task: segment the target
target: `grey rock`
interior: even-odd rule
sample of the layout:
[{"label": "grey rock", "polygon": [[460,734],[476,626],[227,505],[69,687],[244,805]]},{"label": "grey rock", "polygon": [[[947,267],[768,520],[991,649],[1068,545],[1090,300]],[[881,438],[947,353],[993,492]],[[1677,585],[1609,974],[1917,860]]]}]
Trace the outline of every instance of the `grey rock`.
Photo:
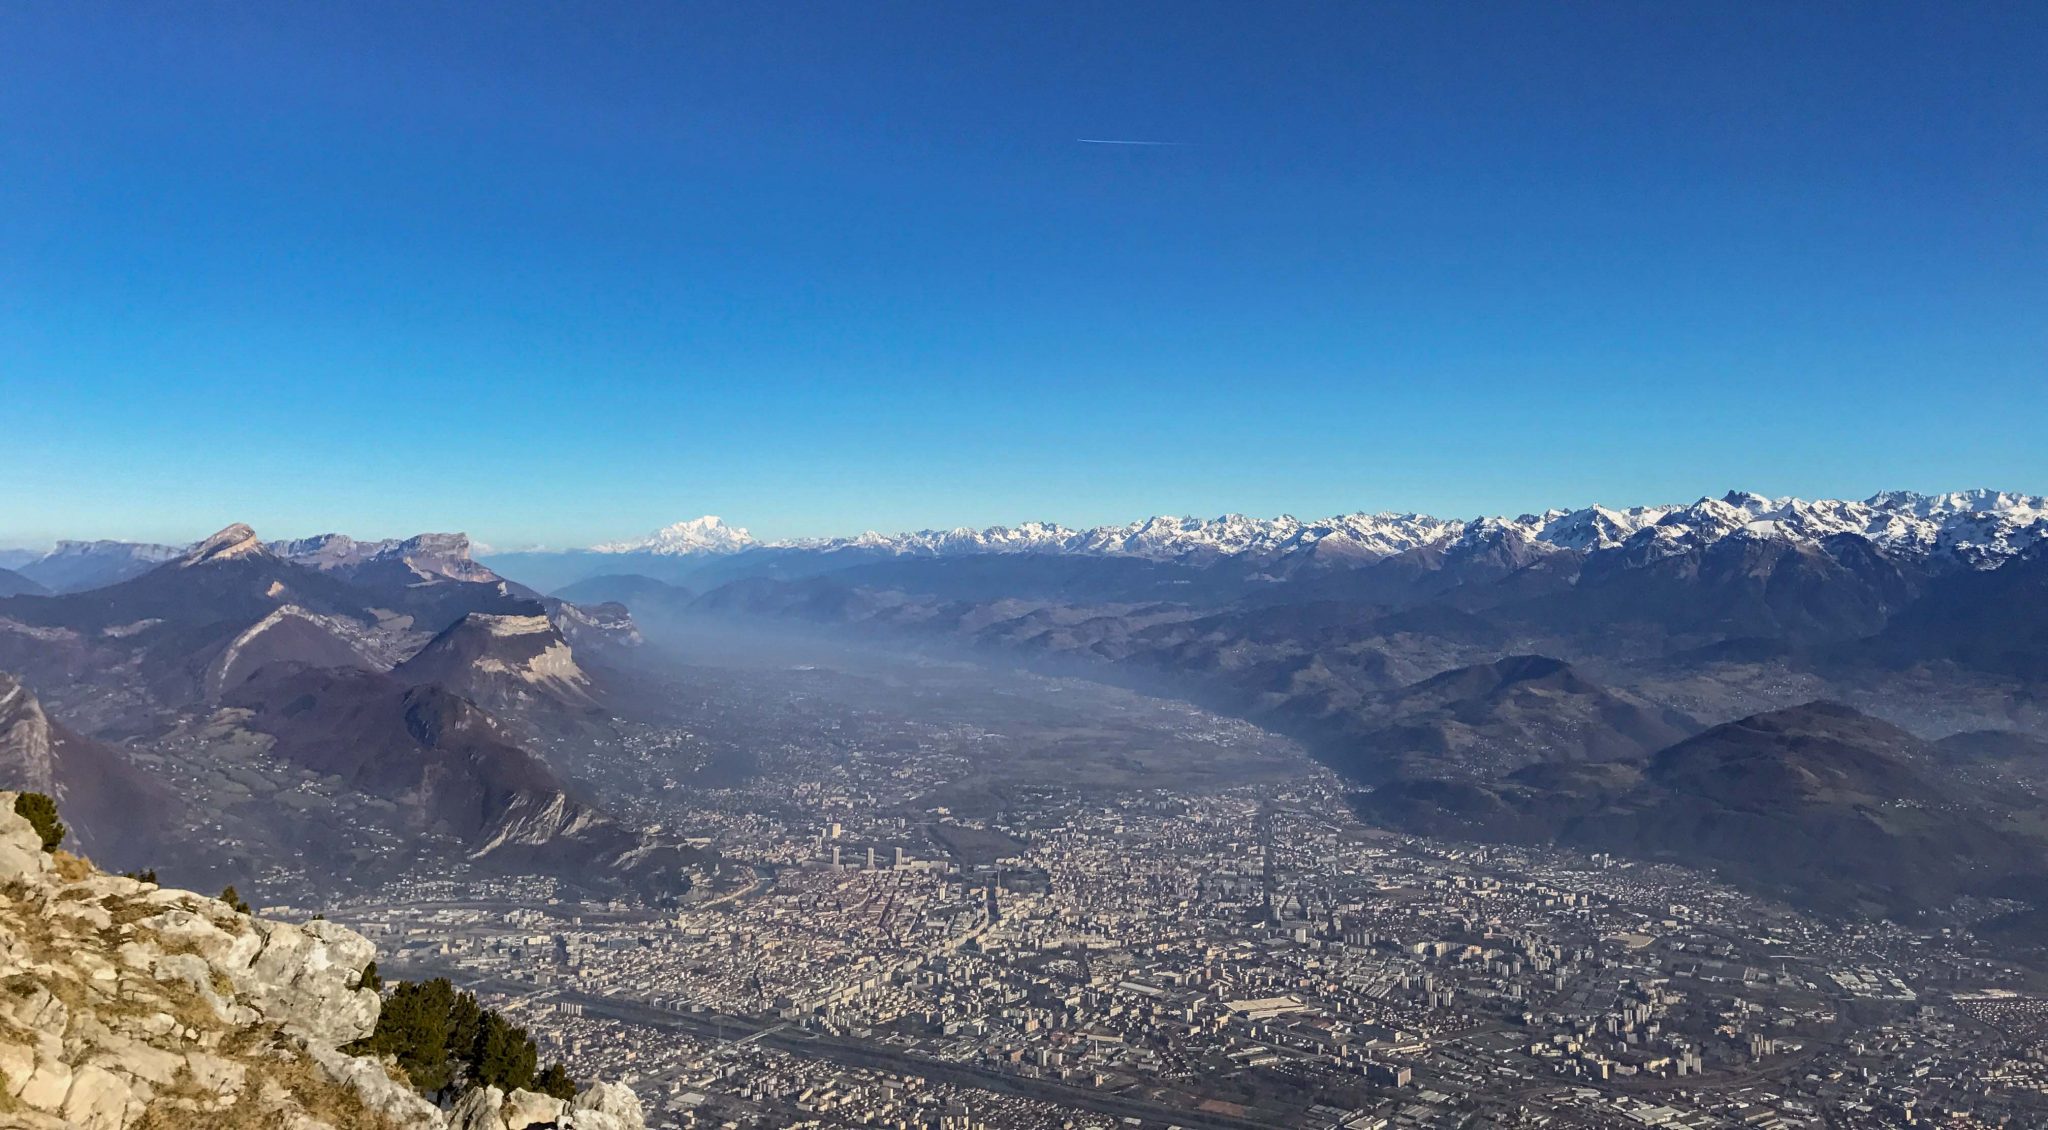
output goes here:
[{"label": "grey rock", "polygon": [[72,1073],[70,1066],[60,1059],[39,1051],[35,1068],[16,1096],[24,1104],[40,1110],[54,1112],[60,1109],[71,1087]]},{"label": "grey rock", "polygon": [[99,1066],[87,1065],[75,1073],[62,1107],[62,1113],[67,1122],[81,1130],[122,1130],[134,1095],[128,1085],[113,1073]]},{"label": "grey rock", "polygon": [[494,1086],[471,1089],[458,1100],[448,1115],[448,1130],[508,1130],[501,1112],[504,1102],[504,1093]]},{"label": "grey rock", "polygon": [[515,1089],[507,1096],[501,1112],[507,1130],[526,1130],[530,1127],[551,1126],[560,1121],[566,1108],[564,1101],[554,1097],[523,1089]]},{"label": "grey rock", "polygon": [[395,1130],[442,1130],[446,1123],[442,1112],[413,1091],[392,1079],[378,1060],[367,1057],[354,1057],[318,1044],[308,1044],[308,1051],[320,1069],[332,1079],[354,1091],[366,1109],[382,1118]]},{"label": "grey rock", "polygon": [[620,1130],[645,1130],[645,1117],[642,1105],[636,1094],[624,1084],[596,1082],[579,1094],[570,1102],[572,1123],[578,1130],[612,1130],[597,1120],[584,1121],[586,1114],[602,1115]]},{"label": "grey rock", "polygon": [[13,810],[17,794],[0,792],[0,882],[25,881],[40,881],[54,868],[50,856],[41,850],[41,840],[27,820]]},{"label": "grey rock", "polygon": [[374,956],[374,947],[365,938],[337,924],[319,920],[302,926],[258,920],[255,927],[263,942],[249,969],[236,983],[260,1014],[312,1042],[337,1046],[362,1038],[373,1032],[380,1005],[378,995],[372,990],[357,988],[362,970]]}]

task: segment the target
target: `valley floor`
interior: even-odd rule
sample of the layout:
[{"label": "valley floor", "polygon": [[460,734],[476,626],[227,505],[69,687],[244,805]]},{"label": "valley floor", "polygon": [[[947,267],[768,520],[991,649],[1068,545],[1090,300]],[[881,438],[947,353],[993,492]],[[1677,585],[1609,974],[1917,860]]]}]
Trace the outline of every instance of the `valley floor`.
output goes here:
[{"label": "valley floor", "polygon": [[671,1125],[850,1126],[952,1112],[958,1126],[1340,1126],[1822,1125],[1885,1126],[1948,1112],[1962,1125],[2048,1118],[2048,1073],[2032,1053],[2048,1013],[2048,984],[1962,933],[1824,922],[1741,894],[1695,872],[1584,855],[1408,839],[1358,824],[1336,779],[1283,739],[1185,705],[1098,686],[950,666],[827,656],[688,670],[673,683],[675,724],[627,726],[606,758],[576,766],[567,745],[549,756],[630,804],[634,817],[706,839],[730,866],[679,906],[584,898],[559,882],[416,876],[320,909],[374,937],[400,967],[449,975],[522,1017],[582,1073],[628,1078]]}]

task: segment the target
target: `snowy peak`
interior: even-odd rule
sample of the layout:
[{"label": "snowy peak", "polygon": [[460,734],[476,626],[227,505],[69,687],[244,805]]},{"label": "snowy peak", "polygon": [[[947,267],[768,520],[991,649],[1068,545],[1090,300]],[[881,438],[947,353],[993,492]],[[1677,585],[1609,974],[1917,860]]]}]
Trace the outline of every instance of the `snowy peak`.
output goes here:
[{"label": "snowy peak", "polygon": [[894,535],[869,531],[851,538],[803,539],[772,544],[778,548],[824,550],[870,550],[899,555],[934,556],[957,554],[1018,552],[1069,552],[1077,532],[1053,523],[1028,522],[1015,526],[997,526],[980,529],[961,527],[945,530],[924,530]]},{"label": "snowy peak", "polygon": [[1340,544],[1367,558],[1385,557],[1442,541],[1462,532],[1464,524],[1413,513],[1401,514],[1382,512],[1373,514],[1355,513],[1308,524],[1291,540],[1295,545],[1323,548],[1325,543]]},{"label": "snowy peak", "polygon": [[1920,517],[1941,517],[1974,513],[2009,513],[2029,511],[2038,514],[2048,514],[2048,498],[1984,489],[1978,489],[1935,495],[1927,495],[1914,492],[1881,492],[1862,503],[1869,508],[1907,513]]},{"label": "snowy peak", "polygon": [[1537,516],[1523,516],[1518,524],[1535,528],[1537,539],[1563,549],[1587,551],[1618,546],[1644,528],[1655,525],[1671,512],[1667,507],[1637,507],[1620,510],[1594,506],[1574,511],[1554,509]]},{"label": "snowy peak", "polygon": [[665,527],[643,538],[609,543],[593,547],[595,553],[648,553],[667,556],[733,553],[759,544],[745,529],[728,526],[718,517],[709,515]]},{"label": "snowy peak", "polygon": [[1546,553],[1561,552],[1561,548],[1539,538],[1539,531],[1518,522],[1502,518],[1482,518],[1467,524],[1455,537],[1448,539],[1447,551],[1454,555],[1470,555],[1489,554],[1522,563]]}]

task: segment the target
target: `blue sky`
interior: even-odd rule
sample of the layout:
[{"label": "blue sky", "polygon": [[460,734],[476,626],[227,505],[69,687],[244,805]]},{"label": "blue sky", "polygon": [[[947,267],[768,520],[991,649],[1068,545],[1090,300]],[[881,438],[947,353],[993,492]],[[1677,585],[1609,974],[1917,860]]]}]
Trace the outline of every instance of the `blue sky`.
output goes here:
[{"label": "blue sky", "polygon": [[[1884,487],[2048,489],[2048,7],[2021,4],[1026,4],[74,5],[0,6],[0,545],[79,535],[186,540],[235,519],[273,535],[463,529],[497,544],[586,544],[710,512],[770,537],[1051,518],[1078,525],[1164,512],[1320,513],[1389,508],[1461,514],[1688,499],[1725,490],[1859,496]],[[1171,147],[1085,146],[1077,137],[1178,141]]]}]

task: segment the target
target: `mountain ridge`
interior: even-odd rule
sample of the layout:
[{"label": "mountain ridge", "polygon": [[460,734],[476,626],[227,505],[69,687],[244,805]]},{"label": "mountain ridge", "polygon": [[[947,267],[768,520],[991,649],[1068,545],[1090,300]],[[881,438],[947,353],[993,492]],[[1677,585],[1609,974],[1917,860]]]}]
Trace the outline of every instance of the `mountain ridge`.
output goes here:
[{"label": "mountain ridge", "polygon": [[1920,556],[1951,556],[1970,565],[2003,559],[2048,536],[2048,497],[1982,489],[1931,494],[1884,490],[1860,501],[1767,496],[1738,490],[1684,504],[1612,508],[1600,505],[1466,520],[1392,511],[1347,513],[1308,521],[1287,514],[1267,519],[1227,513],[1212,519],[1165,515],[1083,529],[1043,521],[975,528],[927,529],[888,534],[871,531],[851,537],[760,540],[712,515],[672,525],[645,537],[603,543],[578,552],[609,556],[715,556],[754,551],[867,552],[893,555],[942,556],[972,553],[1054,553],[1180,560],[1248,557],[1275,561],[1310,551],[1378,559],[1425,546],[1451,543],[1487,529],[1511,528],[1533,543],[1584,552],[1637,544],[1650,553],[1689,540],[1710,542],[1739,533],[1809,542],[1834,534],[1854,532],[1889,550]]}]

